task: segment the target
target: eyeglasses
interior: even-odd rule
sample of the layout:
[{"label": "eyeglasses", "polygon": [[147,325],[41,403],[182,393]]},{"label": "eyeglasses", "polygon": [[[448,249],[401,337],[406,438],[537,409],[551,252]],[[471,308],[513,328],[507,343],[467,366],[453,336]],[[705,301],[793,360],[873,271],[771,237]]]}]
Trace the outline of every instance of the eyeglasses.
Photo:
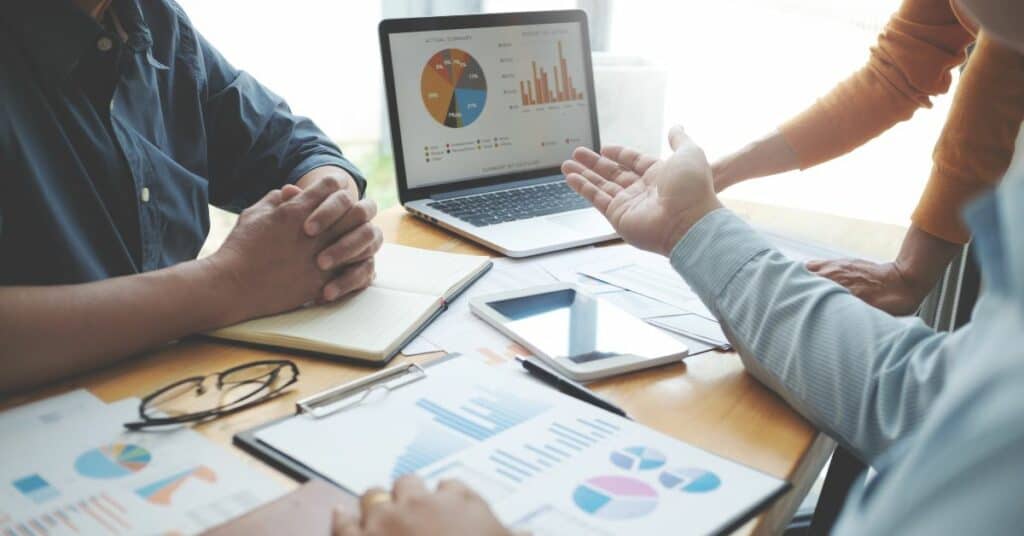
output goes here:
[{"label": "eyeglasses", "polygon": [[[139,410],[140,421],[124,423],[129,430],[203,422],[249,408],[275,397],[297,381],[299,373],[298,368],[293,362],[285,360],[268,360],[248,363],[206,376],[195,376],[183,379],[163,387],[143,398]],[[216,378],[213,389],[208,389],[209,378]]]}]

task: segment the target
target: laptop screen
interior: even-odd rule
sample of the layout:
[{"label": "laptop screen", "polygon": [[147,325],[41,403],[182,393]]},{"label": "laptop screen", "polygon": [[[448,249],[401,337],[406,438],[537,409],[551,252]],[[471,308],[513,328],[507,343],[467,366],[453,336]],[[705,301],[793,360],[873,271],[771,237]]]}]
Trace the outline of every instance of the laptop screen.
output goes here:
[{"label": "laptop screen", "polygon": [[400,131],[391,134],[400,137],[407,187],[411,189],[557,167],[580,145],[590,146],[594,138],[585,66],[582,21],[395,33],[389,35],[397,109]]}]

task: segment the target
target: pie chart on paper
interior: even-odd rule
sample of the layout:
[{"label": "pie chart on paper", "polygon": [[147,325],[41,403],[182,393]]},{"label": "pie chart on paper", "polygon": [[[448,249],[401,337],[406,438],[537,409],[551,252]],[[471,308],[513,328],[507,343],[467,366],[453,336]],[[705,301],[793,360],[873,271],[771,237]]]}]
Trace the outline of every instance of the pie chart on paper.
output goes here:
[{"label": "pie chart on paper", "polygon": [[98,479],[110,479],[124,477],[140,471],[150,463],[151,455],[149,451],[142,447],[133,444],[123,443],[116,443],[88,450],[78,456],[74,464],[75,470],[83,476]]},{"label": "pie chart on paper", "polygon": [[624,449],[613,451],[610,456],[611,462],[618,467],[627,470],[637,470],[641,471],[657,469],[663,466],[666,462],[666,458],[664,454],[656,449],[640,446],[632,446]]},{"label": "pie chart on paper", "polygon": [[664,487],[669,488],[678,489],[687,493],[705,493],[716,490],[721,484],[721,480],[715,473],[699,468],[678,468],[665,471],[660,475],[659,480]]},{"label": "pie chart on paper", "polygon": [[573,494],[573,500],[577,507],[594,517],[611,520],[621,520],[642,517],[652,512],[658,506],[658,495],[655,489],[643,481],[628,477],[612,475],[591,478],[578,485]]},{"label": "pie chart on paper", "polygon": [[484,73],[476,59],[462,49],[450,48],[435,53],[425,64],[421,77],[421,92],[425,108],[434,120],[448,128],[461,128],[471,125],[482,114],[487,98],[487,87]]}]

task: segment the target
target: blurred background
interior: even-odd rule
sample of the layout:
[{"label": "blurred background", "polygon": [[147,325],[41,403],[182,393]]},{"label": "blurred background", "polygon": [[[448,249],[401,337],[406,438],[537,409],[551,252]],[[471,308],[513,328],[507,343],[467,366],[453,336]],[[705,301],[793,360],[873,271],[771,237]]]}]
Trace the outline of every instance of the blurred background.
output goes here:
[{"label": "blurred background", "polygon": [[[376,25],[383,18],[584,7],[590,16],[602,142],[635,145],[649,151],[666,152],[665,131],[673,124],[682,124],[713,160],[775,128],[864,64],[879,31],[900,2],[896,0],[733,0],[664,2],[651,0],[386,0],[379,2],[349,2],[338,0],[178,0],[198,28],[229,60],[287,99],[294,111],[312,118],[369,177],[369,193],[383,209],[397,204]],[[781,175],[739,185],[726,192],[728,197],[905,226],[928,175],[932,149],[947,112],[951,93],[934,100],[934,105],[850,155],[808,171]]]}]

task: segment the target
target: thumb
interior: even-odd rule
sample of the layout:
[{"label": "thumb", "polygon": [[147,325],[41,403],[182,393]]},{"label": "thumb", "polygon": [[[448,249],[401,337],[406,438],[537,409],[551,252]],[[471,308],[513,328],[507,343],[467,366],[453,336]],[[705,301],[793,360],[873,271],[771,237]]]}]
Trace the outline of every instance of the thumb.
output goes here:
[{"label": "thumb", "polygon": [[668,133],[670,147],[674,151],[678,150],[680,146],[684,145],[687,142],[693,143],[681,125],[675,125],[669,129],[669,135]]}]

